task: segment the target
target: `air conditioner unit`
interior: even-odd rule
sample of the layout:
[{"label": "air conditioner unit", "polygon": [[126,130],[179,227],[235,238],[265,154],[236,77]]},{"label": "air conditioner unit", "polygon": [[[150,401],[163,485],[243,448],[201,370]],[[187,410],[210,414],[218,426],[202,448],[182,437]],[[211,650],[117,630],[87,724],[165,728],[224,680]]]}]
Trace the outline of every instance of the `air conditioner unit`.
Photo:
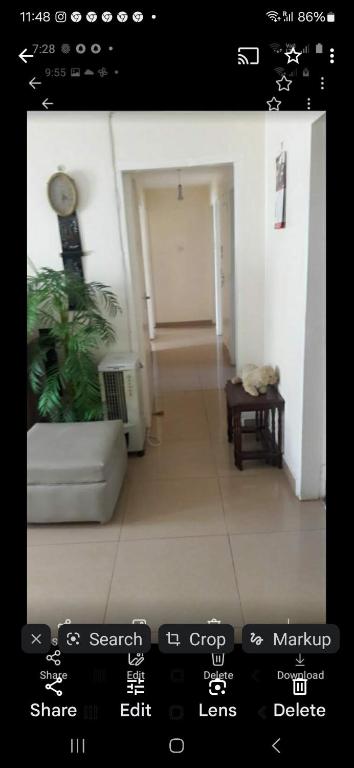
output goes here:
[{"label": "air conditioner unit", "polygon": [[133,352],[114,355],[107,355],[100,363],[98,367],[105,420],[122,419],[127,441],[128,452],[135,452],[140,455],[144,455],[145,434],[146,430],[143,409],[141,373],[142,364]]}]

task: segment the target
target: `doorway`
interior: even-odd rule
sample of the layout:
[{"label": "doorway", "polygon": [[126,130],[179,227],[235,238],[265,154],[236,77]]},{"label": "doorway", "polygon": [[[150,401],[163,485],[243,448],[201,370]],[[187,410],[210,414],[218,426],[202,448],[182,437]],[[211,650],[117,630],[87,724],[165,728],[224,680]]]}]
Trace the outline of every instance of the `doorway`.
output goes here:
[{"label": "doorway", "polygon": [[[124,203],[122,213],[126,221],[128,258],[131,263],[134,313],[138,327],[136,335],[138,346],[145,370],[143,376],[145,395],[145,416],[147,423],[153,407],[153,394],[156,383],[153,376],[152,343],[161,341],[165,346],[168,336],[161,334],[164,329],[181,329],[181,344],[185,344],[190,331],[208,327],[207,337],[218,342],[217,347],[230,365],[235,366],[235,261],[234,168],[232,163],[225,164],[172,168],[153,168],[125,171],[121,174]],[[172,334],[171,355],[176,355],[176,334]]]}]

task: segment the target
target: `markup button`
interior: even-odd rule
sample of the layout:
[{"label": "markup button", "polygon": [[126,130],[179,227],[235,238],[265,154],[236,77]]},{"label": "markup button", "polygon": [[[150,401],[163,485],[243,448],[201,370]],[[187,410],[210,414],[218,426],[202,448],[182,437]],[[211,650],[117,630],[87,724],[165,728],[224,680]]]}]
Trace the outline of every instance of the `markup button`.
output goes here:
[{"label": "markup button", "polygon": [[259,653],[268,654],[272,653],[287,654],[302,653],[306,654],[319,653],[323,654],[336,653],[339,648],[339,628],[332,624],[256,624],[248,624],[243,627],[242,636],[242,648],[247,653]]}]

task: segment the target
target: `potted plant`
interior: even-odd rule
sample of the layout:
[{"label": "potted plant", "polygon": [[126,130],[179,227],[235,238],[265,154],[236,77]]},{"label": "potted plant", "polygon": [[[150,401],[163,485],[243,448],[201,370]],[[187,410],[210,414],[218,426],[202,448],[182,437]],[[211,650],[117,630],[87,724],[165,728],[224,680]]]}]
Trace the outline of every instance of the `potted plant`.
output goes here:
[{"label": "potted plant", "polygon": [[[111,344],[115,339],[115,331],[106,316],[115,316],[120,309],[116,296],[108,287],[98,282],[84,283],[81,277],[72,272],[67,274],[62,271],[44,268],[27,279],[27,330],[29,337],[45,329],[45,336],[39,336],[32,345],[32,352],[28,371],[30,386],[38,397],[38,411],[41,417],[52,422],[94,421],[103,419],[103,413],[95,353],[102,344]],[[76,306],[72,312],[69,306]]]}]

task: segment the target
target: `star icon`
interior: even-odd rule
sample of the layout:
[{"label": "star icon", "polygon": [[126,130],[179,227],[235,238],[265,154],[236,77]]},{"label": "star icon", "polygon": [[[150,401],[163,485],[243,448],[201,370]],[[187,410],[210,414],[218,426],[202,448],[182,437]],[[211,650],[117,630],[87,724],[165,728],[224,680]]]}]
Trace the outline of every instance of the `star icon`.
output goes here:
[{"label": "star icon", "polygon": [[285,52],[285,56],[289,57],[288,58],[288,64],[291,62],[299,63],[298,58],[303,53],[301,52],[297,52],[294,46],[290,49],[290,50]]},{"label": "star icon", "polygon": [[292,80],[289,79],[288,80],[284,74],[281,79],[276,81],[279,91],[284,90],[289,91]]},{"label": "star icon", "polygon": [[281,103],[282,102],[278,100],[274,97],[272,97],[272,99],[268,101],[267,102],[267,103],[269,107],[269,111],[279,111],[279,107]]}]

